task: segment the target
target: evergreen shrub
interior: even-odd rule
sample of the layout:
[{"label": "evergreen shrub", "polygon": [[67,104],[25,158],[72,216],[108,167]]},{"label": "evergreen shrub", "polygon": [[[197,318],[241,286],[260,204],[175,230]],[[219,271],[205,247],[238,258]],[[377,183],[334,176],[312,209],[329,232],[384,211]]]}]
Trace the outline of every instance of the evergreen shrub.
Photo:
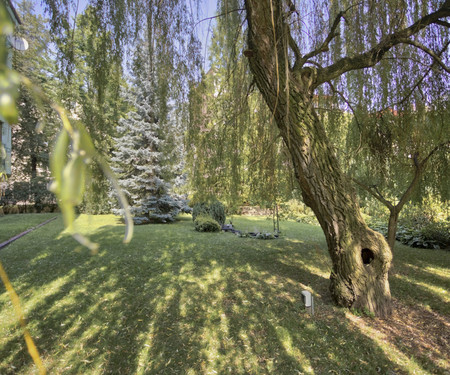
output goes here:
[{"label": "evergreen shrub", "polygon": [[218,222],[221,226],[224,225],[226,218],[225,208],[223,204],[219,201],[215,201],[210,204],[209,209],[209,213],[212,218]]},{"label": "evergreen shrub", "polygon": [[[169,223],[174,221],[179,212],[190,212],[186,200],[174,194],[173,181],[178,185],[183,182],[182,169],[184,157],[181,137],[177,137],[179,132],[177,116],[174,110],[163,114],[163,106],[168,103],[160,101],[157,75],[153,67],[145,62],[150,60],[146,53],[147,49],[139,45],[135,57],[144,63],[134,65],[133,80],[128,90],[124,93],[124,99],[129,105],[130,110],[125,117],[120,119],[117,128],[117,135],[114,139],[116,146],[111,159],[113,165],[112,169],[118,176],[118,181],[128,201],[135,224],[160,223]],[[123,208],[118,208],[115,195],[111,194],[114,214],[123,215]]]},{"label": "evergreen shrub", "polygon": [[139,225],[153,223],[170,223],[175,221],[178,214],[181,213],[191,213],[191,208],[187,205],[187,201],[181,197],[176,195],[165,194],[161,196],[150,196],[145,199],[141,199],[139,206],[135,206],[130,209],[134,216],[133,220],[135,225]]},{"label": "evergreen shrub", "polygon": [[198,216],[201,215],[209,215],[209,211],[208,206],[206,203],[197,203],[193,206],[192,213],[193,221],[195,221]]},{"label": "evergreen shrub", "polygon": [[195,204],[192,211],[193,220],[194,222],[199,215],[209,215],[217,222],[222,226],[225,222],[226,218],[225,207],[219,200],[215,200],[211,202],[204,202]]},{"label": "evergreen shrub", "polygon": [[209,215],[201,214],[202,215],[198,215],[194,221],[195,230],[199,231],[200,232],[217,232],[221,230],[221,225]]}]

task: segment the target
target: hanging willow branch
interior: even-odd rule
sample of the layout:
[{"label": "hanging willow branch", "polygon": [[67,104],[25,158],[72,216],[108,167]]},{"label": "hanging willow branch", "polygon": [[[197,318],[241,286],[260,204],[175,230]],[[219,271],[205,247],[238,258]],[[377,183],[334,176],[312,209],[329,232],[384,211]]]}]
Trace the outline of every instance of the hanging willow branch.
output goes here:
[{"label": "hanging willow branch", "polygon": [[[403,104],[411,97],[414,92],[422,83],[429,74],[433,69],[437,62],[436,60],[433,60],[433,62],[428,68],[425,72],[409,90],[409,92],[400,100],[387,106],[380,111],[385,111],[389,109],[387,108],[392,108]],[[438,57],[440,57],[450,44],[450,41],[447,41],[444,46],[437,54]]]},{"label": "hanging willow branch", "polygon": [[204,18],[198,21],[193,27],[193,31],[200,23],[218,18],[222,17],[235,12],[241,12],[245,10],[246,9],[241,8],[237,8],[237,9],[230,10],[214,16]]}]

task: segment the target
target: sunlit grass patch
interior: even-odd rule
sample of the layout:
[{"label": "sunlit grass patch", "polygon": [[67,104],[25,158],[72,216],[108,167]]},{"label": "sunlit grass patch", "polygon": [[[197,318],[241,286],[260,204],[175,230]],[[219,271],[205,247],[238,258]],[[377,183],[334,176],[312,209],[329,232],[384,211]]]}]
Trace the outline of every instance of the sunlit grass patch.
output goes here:
[{"label": "sunlit grass patch", "polygon": [[[29,320],[29,327],[50,373],[65,374],[372,374],[446,373],[449,365],[443,347],[433,349],[433,341],[423,343],[420,350],[403,340],[402,333],[406,328],[367,318],[356,318],[333,306],[328,291],[328,280],[331,264],[320,228],[287,221],[281,222],[281,239],[267,241],[238,237],[229,233],[197,233],[189,216],[174,224],[137,226],[133,242],[127,245],[122,244],[123,228],[119,220],[111,215],[93,216],[81,215],[77,220],[78,229],[100,244],[99,254],[95,255],[77,245],[70,236],[61,233],[62,223],[57,221],[15,242],[0,252],[0,258],[21,298]],[[406,247],[399,247],[396,257],[397,276],[391,276],[392,292],[404,310],[415,302],[441,325],[448,320],[442,292],[449,281],[447,259],[444,252],[420,253],[414,258]],[[10,303],[2,285],[0,292],[0,374],[33,374],[34,369],[27,352]],[[240,230],[273,230],[272,221],[264,218],[233,217],[233,225]],[[316,313],[313,318],[306,313],[299,294],[306,289],[315,295]],[[415,341],[426,328],[417,329],[413,332]],[[420,317],[416,309],[408,322]]]}]

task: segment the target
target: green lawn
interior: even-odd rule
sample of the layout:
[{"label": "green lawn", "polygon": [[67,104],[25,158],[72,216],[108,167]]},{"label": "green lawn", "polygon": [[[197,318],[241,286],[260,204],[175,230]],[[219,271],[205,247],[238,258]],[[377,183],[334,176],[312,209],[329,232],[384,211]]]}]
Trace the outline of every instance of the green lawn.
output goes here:
[{"label": "green lawn", "polygon": [[[328,279],[331,263],[327,254],[325,240],[320,228],[292,222],[281,222],[282,239],[268,241],[237,237],[228,233],[196,233],[190,218],[186,216],[175,224],[138,226],[132,244],[122,245],[123,225],[113,216],[82,216],[77,220],[80,230],[102,245],[97,256],[79,246],[66,234],[61,234],[62,220],[58,219],[16,241],[0,251],[0,259],[22,301],[28,320],[28,326],[46,366],[51,374],[335,374],[444,374],[450,371],[447,328],[450,321],[450,258],[447,251],[413,249],[398,245],[395,256],[395,273],[390,280],[397,311],[389,321],[357,316],[333,306],[328,293]],[[35,374],[35,368],[28,354],[5,288],[0,285],[0,374]],[[271,230],[272,222],[263,218],[235,217],[232,222],[239,230]],[[316,314],[313,318],[306,314],[300,301],[300,292],[304,289],[312,291],[315,297]],[[30,222],[41,215],[20,215],[18,222]],[[11,216],[0,218],[1,233],[10,220]]]},{"label": "green lawn", "polygon": [[38,225],[39,224],[58,215],[54,213],[44,213],[40,214],[17,214],[0,216],[0,243],[4,242],[10,238]]}]

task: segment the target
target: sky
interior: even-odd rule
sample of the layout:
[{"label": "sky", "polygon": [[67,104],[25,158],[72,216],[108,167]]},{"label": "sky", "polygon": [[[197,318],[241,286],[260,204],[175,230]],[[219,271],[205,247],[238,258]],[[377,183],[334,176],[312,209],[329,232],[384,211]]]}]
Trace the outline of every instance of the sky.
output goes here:
[{"label": "sky", "polygon": [[206,19],[216,15],[217,4],[217,0],[203,0],[204,5],[202,7],[202,13],[199,20],[200,21],[196,27],[198,30],[198,35],[202,45],[203,68],[206,72],[209,67],[208,56],[207,54],[209,45],[212,35],[212,30],[215,24],[215,19]]}]

